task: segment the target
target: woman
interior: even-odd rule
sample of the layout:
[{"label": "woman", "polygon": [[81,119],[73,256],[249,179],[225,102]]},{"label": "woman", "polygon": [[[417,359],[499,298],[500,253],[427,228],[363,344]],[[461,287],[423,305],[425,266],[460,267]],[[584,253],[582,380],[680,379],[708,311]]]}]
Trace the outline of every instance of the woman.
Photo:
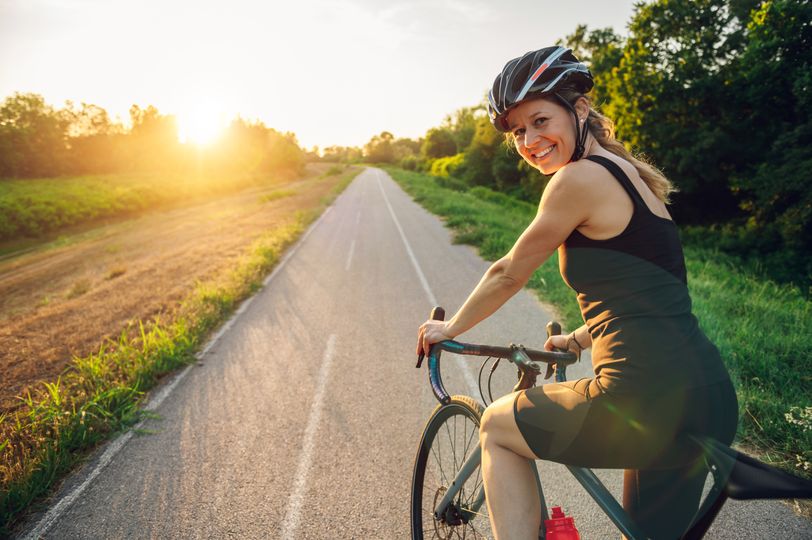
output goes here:
[{"label": "woman", "polygon": [[557,249],[562,277],[576,292],[585,324],[568,335],[548,338],[544,349],[563,348],[577,353],[592,346],[593,378],[544,385],[504,396],[487,407],[481,424],[482,470],[492,529],[499,539],[537,538],[540,504],[527,459],[546,459],[573,465],[603,468],[625,468],[623,506],[651,538],[677,538],[685,531],[697,509],[706,473],[696,451],[682,433],[708,434],[730,445],[736,430],[738,409],[735,393],[716,347],[704,336],[691,312],[683,255],[677,231],[665,205],[673,186],[658,170],[632,156],[613,135],[613,123],[593,109],[585,95],[594,85],[588,69],[564,47],[548,47],[509,61],[496,79],[489,95],[489,112],[493,125],[511,139],[522,158],[545,175],[553,175],[543,193],[537,215],[507,255],[493,264],[457,313],[446,322],[428,321],[419,328],[417,352],[427,351],[430,345],[462,334],[493,313],[524,286],[535,270]]}]

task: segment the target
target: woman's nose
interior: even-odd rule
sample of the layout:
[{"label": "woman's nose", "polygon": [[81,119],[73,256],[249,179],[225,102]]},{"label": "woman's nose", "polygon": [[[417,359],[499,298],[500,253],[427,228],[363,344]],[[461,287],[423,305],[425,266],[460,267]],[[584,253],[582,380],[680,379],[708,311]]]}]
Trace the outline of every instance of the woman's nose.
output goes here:
[{"label": "woman's nose", "polygon": [[538,137],[538,133],[533,129],[527,128],[524,134],[524,147],[531,147],[536,141]]}]

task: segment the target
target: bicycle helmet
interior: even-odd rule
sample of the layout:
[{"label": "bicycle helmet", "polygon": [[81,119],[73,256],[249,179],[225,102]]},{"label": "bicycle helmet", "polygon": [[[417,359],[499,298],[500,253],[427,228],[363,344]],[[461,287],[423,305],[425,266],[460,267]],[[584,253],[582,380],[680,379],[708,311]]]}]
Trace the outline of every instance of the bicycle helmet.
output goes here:
[{"label": "bicycle helmet", "polygon": [[566,86],[585,94],[593,87],[593,78],[587,67],[577,59],[570,49],[560,46],[553,46],[529,52],[508,62],[496,78],[488,96],[488,113],[494,127],[501,132],[508,132],[509,128],[506,123],[507,114],[511,108],[527,99],[548,95],[553,96],[575,115],[576,147],[571,160],[576,161],[582,156],[588,130],[582,130],[574,107],[555,91]]}]

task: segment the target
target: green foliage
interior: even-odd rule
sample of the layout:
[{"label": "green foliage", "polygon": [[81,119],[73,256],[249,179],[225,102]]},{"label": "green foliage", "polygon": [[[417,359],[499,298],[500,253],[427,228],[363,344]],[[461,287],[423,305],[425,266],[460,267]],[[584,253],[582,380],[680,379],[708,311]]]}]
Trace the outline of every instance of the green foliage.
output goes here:
[{"label": "green foliage", "polygon": [[431,162],[430,173],[435,176],[445,177],[452,176],[457,176],[465,162],[465,154],[461,153],[452,156],[435,159]]},{"label": "green foliage", "polygon": [[[687,247],[685,251],[689,285],[694,311],[703,330],[718,347],[736,386],[740,407],[739,439],[764,451],[779,466],[801,473],[812,459],[812,431],[809,427],[812,390],[812,303],[795,287],[778,285],[768,280],[758,279],[744,271],[738,261],[716,251]],[[446,189],[439,179],[391,168],[390,173],[414,199],[429,210],[444,217],[447,225],[454,230],[456,241],[478,246],[481,256],[494,261],[507,253],[534,215],[534,207],[483,187],[475,187],[463,193]],[[573,291],[563,283],[555,254],[532,277],[528,286],[557,308],[565,327],[574,328],[583,323]]]},{"label": "green foliage", "polygon": [[471,107],[464,107],[459,109],[452,114],[446,116],[442,124],[442,128],[448,130],[452,135],[456,144],[457,151],[462,151],[470,145],[476,131],[477,119],[486,115],[485,101],[481,104]]},{"label": "green foliage", "polygon": [[321,160],[329,162],[350,163],[357,163],[361,161],[363,156],[361,149],[353,147],[335,146],[329,146],[324,148]]},{"label": "green foliage", "polygon": [[586,25],[579,25],[572,34],[565,37],[560,43],[571,49],[579,60],[588,64],[595,83],[591,96],[593,103],[600,108],[608,104],[612,98],[612,94],[607,91],[610,81],[613,76],[613,70],[617,68],[623,55],[623,39],[610,28],[589,31]]},{"label": "green foliage", "polygon": [[58,111],[46,104],[42,96],[35,94],[26,94],[16,93],[0,103],[0,177],[54,176],[62,172],[60,164],[66,160],[67,149],[65,143],[67,129],[71,119],[62,111]]},{"label": "green foliage", "polygon": [[402,158],[398,164],[399,167],[406,170],[419,171],[425,170],[427,166],[427,163],[425,159],[417,155],[409,155]]},{"label": "green foliage", "polygon": [[371,163],[395,163],[395,153],[393,147],[394,136],[389,132],[385,131],[380,134],[373,136],[370,140],[364,147],[364,161]]},{"label": "green foliage", "polygon": [[289,174],[241,174],[223,175],[215,173],[207,175],[172,173],[149,174],[141,173],[128,175],[120,174],[48,179],[8,180],[0,182],[0,241],[21,240],[25,238],[37,238],[76,224],[131,215],[156,207],[201,199],[238,190],[250,186],[268,186],[287,178]]},{"label": "green foliage", "polygon": [[432,128],[426,134],[421,148],[421,152],[427,159],[435,159],[457,155],[457,144],[451,130],[442,128]]},{"label": "green foliage", "polygon": [[465,151],[465,169],[464,180],[471,185],[493,185],[492,166],[494,157],[504,144],[504,137],[492,127],[487,117],[479,117],[476,122],[475,132],[471,142]]},{"label": "green foliage", "polygon": [[808,185],[812,164],[812,55],[812,5],[807,2],[767,1],[753,15],[748,27],[749,37],[734,83],[742,89],[735,103],[748,120],[738,125],[737,135],[747,138],[748,166],[733,178],[732,187],[739,194],[742,207],[758,226],[771,229],[778,233],[781,245],[790,252],[806,253],[807,277],[811,279],[812,257],[812,193]]}]

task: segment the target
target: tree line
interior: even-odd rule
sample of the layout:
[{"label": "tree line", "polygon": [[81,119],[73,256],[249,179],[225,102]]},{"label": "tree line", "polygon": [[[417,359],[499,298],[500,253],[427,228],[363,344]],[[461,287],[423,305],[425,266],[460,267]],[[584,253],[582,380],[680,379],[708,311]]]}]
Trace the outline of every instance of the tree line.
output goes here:
[{"label": "tree line", "polygon": [[[592,95],[593,104],[616,122],[616,135],[632,151],[654,162],[680,189],[673,198],[672,213],[682,228],[684,237],[695,244],[737,255],[779,281],[793,281],[809,293],[812,281],[812,127],[812,3],[798,0],[660,0],[636,3],[626,38],[609,29],[591,29],[582,25],[560,41],[590,66],[596,82]],[[456,111],[417,141],[398,139],[385,132],[369,140],[363,152],[367,161],[394,163],[443,177],[456,178],[468,186],[482,185],[537,202],[546,179],[528,168],[487,120],[483,103]]]},{"label": "tree line", "polygon": [[195,145],[182,144],[178,138],[178,127],[174,116],[163,114],[155,107],[134,105],[129,110],[130,123],[128,127],[112,119],[106,110],[96,105],[84,103],[78,106],[68,101],[61,110],[46,103],[41,95],[30,93],[16,93],[0,103],[0,178],[33,178],[72,175],[151,171],[220,170],[233,172],[299,174],[305,165],[306,153],[299,147],[294,134],[277,132],[260,122],[251,122],[238,117],[231,122],[217,142],[202,152]]}]

